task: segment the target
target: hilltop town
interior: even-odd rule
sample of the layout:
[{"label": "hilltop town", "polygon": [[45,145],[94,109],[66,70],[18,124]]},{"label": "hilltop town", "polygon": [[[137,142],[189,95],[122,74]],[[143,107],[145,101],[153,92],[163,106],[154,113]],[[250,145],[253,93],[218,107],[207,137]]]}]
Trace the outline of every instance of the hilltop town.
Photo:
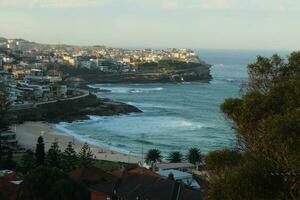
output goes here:
[{"label": "hilltop town", "polygon": [[199,59],[194,51],[187,49],[174,49],[156,50],[152,49],[136,50],[106,47],[104,46],[87,46],[55,45],[40,44],[20,39],[10,39],[0,38],[0,81],[9,87],[9,97],[12,104],[20,107],[42,104],[45,102],[54,102],[60,100],[75,99],[89,95],[87,91],[82,88],[88,83],[150,82],[208,81],[211,79],[210,72],[210,66]]},{"label": "hilltop town", "polygon": [[156,50],[152,49],[134,50],[101,46],[86,46],[54,45],[40,44],[20,39],[10,39],[0,38],[0,58],[5,72],[9,72],[18,78],[23,77],[28,75],[41,76],[42,74],[47,75],[47,79],[52,79],[49,81],[59,81],[63,77],[72,82],[95,82],[99,83],[128,82],[172,82],[195,81],[208,81],[211,79],[210,72],[210,66],[199,59],[195,52],[188,49],[174,49]]}]

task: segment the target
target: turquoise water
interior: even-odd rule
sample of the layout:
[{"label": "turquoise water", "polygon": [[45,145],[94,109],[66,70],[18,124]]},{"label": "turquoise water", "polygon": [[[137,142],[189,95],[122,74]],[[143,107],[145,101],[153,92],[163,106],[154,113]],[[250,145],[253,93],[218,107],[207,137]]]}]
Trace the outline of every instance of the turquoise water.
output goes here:
[{"label": "turquoise water", "polygon": [[203,153],[213,150],[226,147],[234,147],[234,131],[231,129],[232,125],[224,116],[220,111],[219,106],[226,98],[238,96],[240,85],[247,80],[247,64],[255,60],[256,55],[265,55],[269,56],[273,52],[241,51],[207,50],[197,50],[201,59],[213,65],[211,72],[214,79],[209,83],[158,84],[96,84],[92,86],[110,90],[113,92],[105,93],[98,93],[99,96],[127,103],[136,106],[144,112],[142,113],[118,116],[100,117],[92,115],[90,120],[67,123],[61,123],[55,126],[67,134],[88,142],[122,152],[140,155],[149,149],[154,148],[160,149],[163,155],[167,155],[169,151],[177,151],[186,152],[189,147],[199,147]]}]

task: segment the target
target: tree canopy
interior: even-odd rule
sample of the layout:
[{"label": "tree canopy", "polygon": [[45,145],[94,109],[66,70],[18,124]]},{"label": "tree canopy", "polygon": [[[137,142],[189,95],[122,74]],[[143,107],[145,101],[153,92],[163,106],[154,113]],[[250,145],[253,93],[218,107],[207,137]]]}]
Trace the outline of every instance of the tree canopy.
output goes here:
[{"label": "tree canopy", "polygon": [[[300,104],[300,52],[291,53],[286,61],[278,55],[274,55],[270,58],[258,56],[256,62],[248,66],[249,80],[242,88],[240,98],[232,98],[228,99],[221,105],[221,109],[229,119],[233,121],[237,136],[239,149],[243,155],[243,161],[235,168],[230,171],[225,172],[224,175],[212,184],[210,194],[213,199],[300,199],[300,183],[291,174],[299,172],[300,166]],[[237,185],[234,188],[231,183]],[[222,190],[222,195],[218,191]],[[214,196],[217,192],[218,196]]]},{"label": "tree canopy", "polygon": [[152,163],[150,162],[155,163],[161,161],[162,158],[160,150],[156,149],[150,149],[147,153],[146,158],[146,162],[148,163]]},{"label": "tree canopy", "polygon": [[41,199],[45,200],[58,199],[87,199],[85,190],[79,185],[72,181],[67,174],[64,173],[60,170],[56,168],[49,168],[44,166],[40,166],[35,169],[29,172],[29,174],[25,176],[19,196],[20,196],[20,199]]},{"label": "tree canopy", "polygon": [[193,164],[196,164],[202,162],[202,155],[200,149],[193,147],[195,148],[191,148],[189,149],[186,157],[189,162]]},{"label": "tree canopy", "polygon": [[36,163],[37,165],[41,165],[45,164],[45,148],[44,141],[42,136],[39,136],[36,146],[35,154],[36,158]]},{"label": "tree canopy", "polygon": [[182,153],[181,153],[178,151],[173,151],[175,152],[171,152],[168,157],[167,160],[172,163],[178,163],[183,161],[183,157]]}]

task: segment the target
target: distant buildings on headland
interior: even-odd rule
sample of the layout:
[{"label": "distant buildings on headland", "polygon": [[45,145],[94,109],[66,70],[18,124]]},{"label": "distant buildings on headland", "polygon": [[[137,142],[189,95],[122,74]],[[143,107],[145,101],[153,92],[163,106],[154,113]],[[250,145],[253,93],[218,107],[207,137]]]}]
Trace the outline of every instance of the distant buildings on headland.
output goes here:
[{"label": "distant buildings on headland", "polygon": [[[152,63],[157,63],[164,60],[185,62],[186,63],[200,63],[198,56],[192,50],[186,49],[173,49],[157,50],[151,49],[139,50],[135,50],[116,48],[112,48],[101,46],[82,47],[65,45],[47,45],[35,43],[20,39],[10,39],[0,38],[0,82],[4,83],[7,87],[10,101],[14,105],[35,103],[67,98],[69,94],[67,84],[63,83],[63,75],[61,71],[57,70],[57,66],[64,66],[64,65],[78,69],[96,70],[100,73],[115,73],[120,74],[133,73],[137,70],[136,68],[139,64]],[[70,79],[77,77],[68,77]]]}]

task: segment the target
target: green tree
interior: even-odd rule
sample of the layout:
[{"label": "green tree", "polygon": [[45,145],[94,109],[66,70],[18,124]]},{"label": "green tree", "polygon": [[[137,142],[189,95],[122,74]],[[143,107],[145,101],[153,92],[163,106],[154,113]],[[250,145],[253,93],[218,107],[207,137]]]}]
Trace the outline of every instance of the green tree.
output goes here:
[{"label": "green tree", "polygon": [[51,168],[43,166],[40,166],[35,169],[29,172],[25,177],[20,190],[20,196],[19,194],[20,199],[32,199],[51,200],[56,199],[60,200],[69,199],[86,199],[85,194],[85,189],[78,185],[69,178],[67,174],[64,173],[60,170],[56,168]]},{"label": "green tree", "polygon": [[6,157],[3,158],[5,159],[3,159],[1,164],[3,169],[15,170],[16,166],[16,162],[13,159],[13,154],[11,150],[10,149],[7,153]]},{"label": "green tree", "polygon": [[194,164],[201,163],[202,161],[202,155],[200,149],[196,148],[190,148],[188,151],[187,155],[186,156],[187,160],[191,163]]},{"label": "green tree", "polygon": [[[297,172],[300,168],[300,125],[299,121],[300,117],[300,52],[293,52],[288,58],[287,62],[279,56],[275,55],[270,58],[258,57],[255,63],[248,65],[249,79],[248,83],[243,86],[240,98],[234,98],[228,99],[221,105],[221,109],[229,119],[233,121],[237,139],[238,147],[244,154],[242,163],[241,161],[237,167],[230,169],[211,184],[211,188],[222,185],[222,194],[220,198],[212,198],[215,199],[300,199],[300,185],[296,178],[288,175],[293,172]],[[213,196],[216,191],[212,189],[209,194]],[[241,187],[237,188],[231,187],[233,183]],[[280,173],[282,176],[274,175],[274,172]],[[260,182],[266,182],[263,187]]]},{"label": "green tree", "polygon": [[41,165],[45,164],[45,148],[44,141],[42,136],[38,136],[40,137],[38,138],[35,152],[36,159],[36,163],[37,165]]},{"label": "green tree", "polygon": [[32,150],[27,150],[25,154],[23,155],[21,159],[21,163],[19,168],[20,170],[23,174],[27,174],[27,172],[35,168],[36,164],[34,153],[34,152],[30,151]]},{"label": "green tree", "polygon": [[60,152],[59,146],[56,140],[55,142],[53,142],[49,150],[48,151],[46,158],[46,160],[47,164],[51,167],[55,167],[60,168],[62,167],[61,154],[61,150]]},{"label": "green tree", "polygon": [[78,157],[76,152],[73,147],[72,142],[69,142],[67,147],[63,153],[63,157],[65,165],[64,164],[64,168],[67,172],[68,171],[75,169],[76,169],[78,162]]},{"label": "green tree", "polygon": [[167,160],[172,163],[177,163],[182,162],[183,158],[183,156],[180,152],[176,151],[172,152],[171,151],[168,157]]},{"label": "green tree", "polygon": [[92,165],[93,164],[93,160],[94,156],[88,144],[86,143],[85,142],[82,148],[79,153],[79,166],[83,167],[87,167]]},{"label": "green tree", "polygon": [[2,134],[3,132],[8,130],[11,121],[9,111],[10,105],[7,97],[7,93],[5,88],[4,86],[0,84],[0,161],[1,161],[3,154],[4,156],[3,147],[5,147],[5,141],[2,136]]},{"label": "green tree", "polygon": [[146,162],[148,163],[152,163],[150,162],[154,163],[159,162],[163,159],[162,158],[160,150],[156,149],[150,149],[147,153],[146,158]]},{"label": "green tree", "polygon": [[284,183],[284,176],[273,176],[269,173],[273,170],[272,162],[271,164],[263,159],[261,160],[256,158],[255,160],[249,159],[237,166],[233,170],[228,168],[224,170],[222,176],[211,176],[210,181],[208,195],[208,199],[217,200],[231,199],[238,200],[258,200],[289,199],[285,194],[278,191],[283,191],[287,189],[287,187]]},{"label": "green tree", "polygon": [[237,166],[241,162],[242,158],[242,154],[237,151],[226,149],[222,149],[224,150],[218,150],[209,152],[206,156],[205,159],[205,163],[207,168],[211,170],[223,171],[223,170]]}]

